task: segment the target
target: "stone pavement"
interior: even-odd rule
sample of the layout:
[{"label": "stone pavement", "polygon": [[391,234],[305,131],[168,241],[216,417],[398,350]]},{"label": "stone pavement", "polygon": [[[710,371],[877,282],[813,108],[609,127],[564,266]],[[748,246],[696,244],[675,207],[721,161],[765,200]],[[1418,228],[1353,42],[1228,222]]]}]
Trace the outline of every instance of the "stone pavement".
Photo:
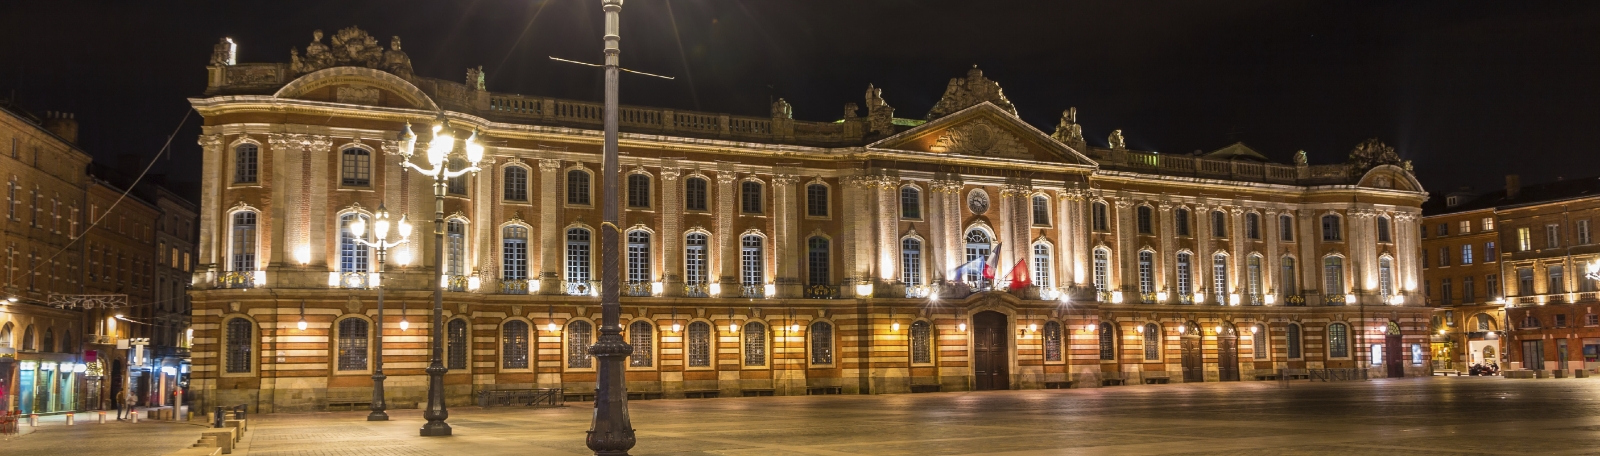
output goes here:
[{"label": "stone pavement", "polygon": [[[1515,380],[1498,378],[1436,377],[1337,383],[1265,382],[1147,385],[1091,389],[849,396],[773,397],[636,401],[630,406],[638,437],[634,455],[903,454],[1186,454],[1198,455],[1357,454],[1600,454],[1600,379]],[[563,408],[452,408],[450,417],[456,436],[426,439],[416,435],[422,421],[419,410],[391,410],[392,422],[366,422],[364,412],[255,415],[241,453],[256,456],[385,455],[588,455],[582,440],[592,411],[587,402]],[[146,421],[136,424],[41,426],[36,433],[0,443],[0,454],[160,454],[166,441],[175,449],[195,440],[197,426]]]}]

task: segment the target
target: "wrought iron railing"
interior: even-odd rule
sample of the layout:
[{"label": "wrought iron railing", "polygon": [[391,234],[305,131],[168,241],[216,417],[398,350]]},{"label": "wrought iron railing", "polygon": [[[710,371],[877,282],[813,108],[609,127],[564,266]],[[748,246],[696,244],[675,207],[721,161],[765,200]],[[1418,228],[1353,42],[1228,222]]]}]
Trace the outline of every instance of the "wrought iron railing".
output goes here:
[{"label": "wrought iron railing", "polygon": [[469,277],[461,275],[451,275],[445,277],[445,288],[447,291],[458,292],[463,292],[467,291],[470,283]]},{"label": "wrought iron railing", "polygon": [[905,297],[918,299],[927,298],[932,291],[931,285],[907,285],[905,288]]},{"label": "wrought iron railing", "polygon": [[1179,293],[1178,298],[1179,304],[1186,305],[1191,305],[1195,303],[1194,299],[1194,295],[1191,293]]},{"label": "wrought iron railing", "polygon": [[1297,295],[1289,295],[1285,296],[1284,300],[1285,306],[1306,306],[1307,302],[1305,296],[1296,294]]},{"label": "wrought iron railing", "polygon": [[835,299],[839,297],[840,287],[821,284],[814,284],[805,288],[804,297],[810,299]]},{"label": "wrought iron railing", "polygon": [[645,281],[628,281],[622,292],[624,296],[637,297],[645,297],[652,296],[652,286],[651,282]]},{"label": "wrought iron railing", "polygon": [[1260,294],[1246,294],[1246,302],[1250,305],[1256,306],[1260,306],[1264,305],[1264,295]]},{"label": "wrought iron railing", "polygon": [[341,288],[360,289],[369,288],[369,274],[364,272],[345,272],[340,275],[340,284]]},{"label": "wrought iron railing", "polygon": [[1155,304],[1159,302],[1157,294],[1153,292],[1141,292],[1139,294],[1140,302],[1147,304]]},{"label": "wrought iron railing", "polygon": [[227,271],[220,274],[217,280],[217,288],[230,289],[237,289],[254,288],[254,283],[255,271]]},{"label": "wrought iron railing", "polygon": [[564,289],[566,294],[572,296],[593,296],[598,292],[599,286],[599,281],[568,281],[564,283]]},{"label": "wrought iron railing", "polygon": [[1346,297],[1342,294],[1326,294],[1324,297],[1325,304],[1331,306],[1341,306],[1347,304]]},{"label": "wrought iron railing", "polygon": [[500,281],[500,290],[501,294],[516,294],[525,295],[529,293],[529,280],[525,279],[508,279]]},{"label": "wrought iron railing", "polygon": [[1096,301],[1099,302],[1109,303],[1113,302],[1113,292],[1104,290],[1097,290],[1095,293]]},{"label": "wrought iron railing", "polygon": [[684,292],[686,297],[703,298],[709,297],[709,284],[705,283],[684,283]]},{"label": "wrought iron railing", "polygon": [[766,297],[765,292],[765,285],[761,284],[741,284],[740,289],[740,297],[756,299]]}]

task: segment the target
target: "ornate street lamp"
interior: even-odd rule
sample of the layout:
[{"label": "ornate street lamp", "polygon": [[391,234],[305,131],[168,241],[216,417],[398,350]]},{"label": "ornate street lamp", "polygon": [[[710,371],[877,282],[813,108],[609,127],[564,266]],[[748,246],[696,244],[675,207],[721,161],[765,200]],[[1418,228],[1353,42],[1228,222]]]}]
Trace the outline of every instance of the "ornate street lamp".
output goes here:
[{"label": "ornate street lamp", "polygon": [[349,227],[354,242],[376,249],[377,267],[375,272],[379,278],[377,289],[377,303],[378,309],[375,327],[376,350],[374,351],[373,396],[370,407],[372,412],[367,416],[367,421],[387,421],[384,387],[385,376],[383,372],[383,335],[384,297],[382,279],[388,249],[407,243],[413,228],[404,214],[397,223],[399,239],[392,242],[387,241],[391,227],[389,215],[384,204],[380,203],[375,218],[373,234],[377,238],[375,242],[365,240],[366,222],[358,216]]},{"label": "ornate street lamp", "polygon": [[603,176],[601,240],[602,244],[601,293],[602,319],[598,339],[588,350],[598,361],[598,380],[592,423],[585,444],[598,455],[626,455],[636,442],[627,407],[627,397],[624,379],[624,360],[634,350],[622,337],[619,322],[621,269],[619,249],[618,214],[617,204],[619,167],[618,158],[618,91],[620,42],[619,15],[624,0],[601,0],[605,17],[604,44],[604,101]]},{"label": "ornate street lamp", "polygon": [[[429,142],[425,157],[430,168],[424,168],[411,162],[417,138],[407,122],[400,149],[402,170],[414,170],[433,179],[435,207],[434,238],[435,277],[443,277],[445,224],[443,203],[447,192],[450,179],[479,171],[478,164],[483,159],[484,148],[477,140],[476,130],[464,142],[468,167],[458,170],[448,170],[448,159],[455,148],[456,140],[452,135],[446,119],[441,115],[432,128],[433,136]],[[434,287],[434,300],[431,334],[431,359],[426,371],[429,375],[428,404],[422,416],[428,421],[420,430],[420,436],[448,436],[452,434],[451,428],[445,421],[448,415],[444,402],[444,374],[447,370],[442,361],[443,349],[442,295],[444,284],[442,280],[430,280]]]}]

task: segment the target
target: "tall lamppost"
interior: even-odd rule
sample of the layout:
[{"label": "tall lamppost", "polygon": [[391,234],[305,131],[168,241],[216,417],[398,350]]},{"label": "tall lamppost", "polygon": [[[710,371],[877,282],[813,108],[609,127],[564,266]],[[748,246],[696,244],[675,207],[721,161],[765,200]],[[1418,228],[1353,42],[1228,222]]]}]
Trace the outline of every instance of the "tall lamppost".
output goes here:
[{"label": "tall lamppost", "polygon": [[[433,136],[429,142],[426,157],[429,168],[424,168],[411,162],[417,139],[408,122],[401,140],[402,171],[412,169],[433,179],[435,207],[434,230],[435,240],[434,249],[435,271],[434,277],[442,277],[444,273],[444,244],[445,226],[443,201],[447,193],[450,179],[479,171],[478,164],[483,158],[484,148],[477,140],[477,131],[464,141],[468,166],[459,170],[449,170],[448,159],[455,148],[455,140],[442,113],[432,126]],[[444,374],[447,370],[442,361],[443,349],[442,295],[444,284],[436,278],[429,281],[434,285],[433,316],[431,330],[431,359],[426,371],[429,375],[428,404],[422,416],[428,421],[420,430],[420,436],[450,436],[453,430],[445,421],[448,415],[444,402]]]},{"label": "tall lamppost", "polygon": [[624,380],[624,360],[634,350],[622,337],[619,323],[621,270],[620,266],[617,199],[618,181],[618,90],[620,42],[619,15],[624,0],[601,0],[605,17],[604,50],[604,104],[603,177],[601,239],[602,243],[601,300],[603,316],[598,339],[590,348],[590,352],[598,361],[598,383],[591,428],[586,439],[586,446],[598,455],[626,455],[636,442],[628,413]]},{"label": "tall lamppost", "polygon": [[[367,421],[387,421],[384,387],[385,376],[383,372],[383,335],[384,297],[382,279],[388,249],[407,243],[413,228],[404,214],[398,222],[399,240],[387,242],[391,226],[389,214],[381,201],[375,217],[373,234],[377,241],[366,241],[364,234],[367,223],[359,216],[349,227],[354,242],[376,249],[377,267],[375,272],[379,278],[377,289],[377,316],[375,324],[376,351],[374,351],[373,396],[370,407],[372,412],[367,416]],[[402,265],[409,262],[402,258]]]}]

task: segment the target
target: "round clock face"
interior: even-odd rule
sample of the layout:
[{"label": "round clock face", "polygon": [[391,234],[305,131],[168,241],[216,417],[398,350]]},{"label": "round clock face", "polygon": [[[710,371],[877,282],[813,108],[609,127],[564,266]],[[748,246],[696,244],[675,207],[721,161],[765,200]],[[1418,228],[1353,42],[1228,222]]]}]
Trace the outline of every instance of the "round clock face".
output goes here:
[{"label": "round clock face", "polygon": [[990,202],[986,192],[980,189],[974,189],[968,194],[967,203],[971,212],[978,215],[984,214],[990,206]]}]

